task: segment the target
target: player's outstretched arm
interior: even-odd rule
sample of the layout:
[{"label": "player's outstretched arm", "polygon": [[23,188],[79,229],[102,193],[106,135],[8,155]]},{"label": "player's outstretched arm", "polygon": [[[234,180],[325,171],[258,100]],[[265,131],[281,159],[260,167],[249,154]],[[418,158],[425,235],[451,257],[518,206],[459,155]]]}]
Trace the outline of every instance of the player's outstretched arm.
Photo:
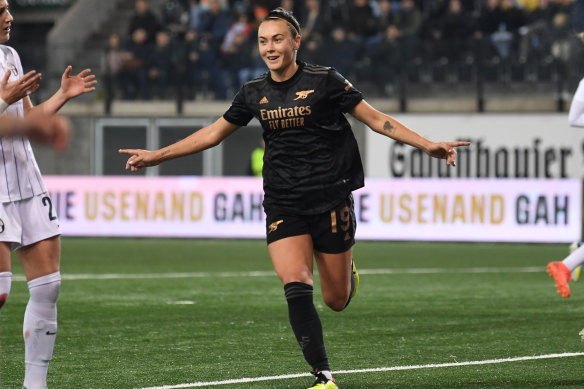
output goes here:
[{"label": "player's outstretched arm", "polygon": [[436,158],[445,159],[447,164],[455,166],[456,152],[455,148],[457,147],[470,145],[470,142],[464,142],[460,141],[452,142],[434,142],[427,139],[415,132],[411,130],[395,119],[377,110],[367,103],[366,101],[362,100],[353,109],[350,114],[365,124],[378,133],[420,149],[429,155]]},{"label": "player's outstretched arm", "polygon": [[214,123],[195,132],[189,136],[173,144],[158,150],[151,151],[139,149],[120,149],[119,153],[130,155],[126,163],[125,169],[136,172],[145,167],[155,166],[165,161],[196,153],[215,146],[240,127],[227,121],[222,116]]},{"label": "player's outstretched arm", "polygon": [[23,135],[35,142],[46,144],[52,146],[57,152],[61,152],[65,150],[69,142],[70,136],[70,123],[68,119],[61,115],[52,115],[39,114],[27,116],[24,120],[16,117],[6,116],[0,117],[0,137],[14,135]]},{"label": "player's outstretched arm", "polygon": [[25,115],[32,112],[48,114],[53,114],[59,111],[66,102],[80,95],[94,91],[97,82],[90,69],[86,69],[72,76],[72,66],[68,66],[62,76],[60,89],[52,96],[47,100],[35,107],[34,108],[31,101],[28,96],[24,98],[24,105]]}]

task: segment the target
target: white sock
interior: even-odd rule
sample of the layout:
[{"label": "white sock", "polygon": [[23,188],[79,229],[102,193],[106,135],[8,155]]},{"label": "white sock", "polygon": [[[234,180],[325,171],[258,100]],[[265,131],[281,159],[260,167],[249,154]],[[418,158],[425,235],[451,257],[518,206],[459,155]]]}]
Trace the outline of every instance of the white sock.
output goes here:
[{"label": "white sock", "polygon": [[10,272],[0,272],[0,313],[1,313],[2,308],[6,301],[8,296],[10,293],[12,277],[12,273]]},{"label": "white sock", "polygon": [[584,263],[584,245],[583,245],[573,252],[567,257],[563,260],[563,263],[568,267],[570,271],[573,271],[575,268]]},{"label": "white sock", "polygon": [[28,282],[30,298],[25,311],[23,331],[25,346],[25,373],[24,386],[28,389],[46,389],[46,381],[49,363],[52,358],[57,328],[57,313],[56,302],[59,294],[61,281],[60,273],[56,272],[45,276],[34,279]]},{"label": "white sock", "polygon": [[324,375],[328,380],[332,380],[333,379],[332,374],[330,370],[323,370],[319,372]]}]

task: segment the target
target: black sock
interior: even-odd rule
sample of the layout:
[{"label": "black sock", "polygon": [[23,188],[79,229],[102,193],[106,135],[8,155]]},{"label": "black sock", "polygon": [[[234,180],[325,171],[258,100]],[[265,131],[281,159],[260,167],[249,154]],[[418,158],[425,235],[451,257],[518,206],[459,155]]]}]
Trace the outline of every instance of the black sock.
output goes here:
[{"label": "black sock", "polygon": [[284,288],[289,310],[289,318],[293,331],[302,350],[304,357],[313,370],[330,370],[325,348],[321,323],[313,303],[313,286],[299,282],[293,282],[285,285]]}]

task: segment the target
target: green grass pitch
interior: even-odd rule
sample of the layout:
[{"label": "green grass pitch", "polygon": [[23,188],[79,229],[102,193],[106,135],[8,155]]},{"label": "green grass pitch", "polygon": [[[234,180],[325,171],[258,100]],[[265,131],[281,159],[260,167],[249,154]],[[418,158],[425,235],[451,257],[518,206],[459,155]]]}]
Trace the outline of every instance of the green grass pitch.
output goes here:
[{"label": "green grass pitch", "polygon": [[[241,379],[307,373],[309,368],[303,359],[288,322],[283,289],[273,271],[264,241],[248,240],[100,239],[64,238],[62,268],[63,281],[59,303],[59,329],[55,351],[49,374],[50,389],[105,388],[178,388],[190,383],[218,382],[213,388],[307,388],[313,379],[307,376],[244,383]],[[572,284],[572,298],[562,299],[555,291],[552,280],[543,270],[548,261],[562,259],[568,252],[567,245],[543,245],[393,242],[357,242],[354,254],[362,277],[358,293],[346,311],[337,314],[323,305],[318,284],[315,288],[315,302],[325,329],[325,340],[333,370],[346,372],[335,375],[340,389],[377,388],[579,388],[584,386],[583,356],[572,356],[468,365],[463,362],[584,352],[578,332],[584,328],[584,281]],[[0,388],[21,388],[23,373],[22,319],[28,293],[18,261],[14,260],[15,281],[8,302],[0,317]],[[359,369],[388,368],[416,365],[422,368],[358,373]]]}]

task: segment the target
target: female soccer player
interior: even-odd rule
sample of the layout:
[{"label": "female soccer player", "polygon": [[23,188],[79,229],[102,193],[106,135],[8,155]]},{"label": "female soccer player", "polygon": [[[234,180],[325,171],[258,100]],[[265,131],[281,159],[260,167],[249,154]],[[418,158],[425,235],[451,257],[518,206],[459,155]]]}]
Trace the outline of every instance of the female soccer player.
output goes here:
[{"label": "female soccer player", "polygon": [[[570,297],[571,293],[569,286],[569,282],[573,279],[577,280],[580,276],[581,266],[584,262],[584,245],[577,243],[571,246],[571,253],[562,261],[556,261],[548,263],[547,268],[548,274],[554,278],[557,291],[562,297],[566,298]],[[584,127],[584,79],[581,79],[571,103],[568,120],[569,124],[574,127]],[[580,37],[584,39],[584,32]]]},{"label": "female soccer player", "polygon": [[[25,348],[25,374],[23,387],[29,389],[45,389],[48,365],[52,357],[57,327],[57,315],[56,304],[61,284],[59,271],[60,253],[60,232],[57,218],[52,209],[52,205],[28,140],[21,134],[0,137],[0,169],[2,177],[0,185],[0,308],[5,304],[11,285],[11,250],[15,250],[24,270],[28,283],[30,298],[25,311],[23,329]],[[72,68],[68,66],[63,75],[60,89],[45,102],[33,108],[29,95],[38,89],[41,75],[33,71],[24,74],[18,53],[8,46],[0,45],[0,111],[4,115],[20,118],[38,114],[54,114],[71,98],[94,90],[95,79],[88,69],[72,76]],[[10,39],[10,29],[13,18],[8,9],[8,0],[0,0],[0,43],[4,43]]]},{"label": "female soccer player", "polygon": [[131,149],[119,150],[129,156],[125,168],[134,171],[212,147],[255,117],[261,122],[265,144],[263,175],[268,250],[276,272],[283,285],[288,306],[290,323],[306,360],[310,365],[316,378],[312,388],[324,389],[337,388],[331,373],[323,339],[321,323],[313,302],[313,257],[317,263],[324,302],[333,310],[340,311],[346,307],[357,288],[356,273],[352,259],[355,228],[352,191],[364,185],[364,174],[356,141],[344,113],[348,112],[378,133],[419,148],[434,157],[445,159],[448,165],[454,165],[456,153],[455,147],[466,146],[469,142],[432,142],[410,130],[394,119],[376,110],[364,101],[360,93],[334,69],[295,61],[301,41],[299,23],[290,13],[282,9],[270,11],[260,25],[258,33],[259,51],[270,72],[243,85],[224,115],[211,125],[174,144],[155,151]]}]

